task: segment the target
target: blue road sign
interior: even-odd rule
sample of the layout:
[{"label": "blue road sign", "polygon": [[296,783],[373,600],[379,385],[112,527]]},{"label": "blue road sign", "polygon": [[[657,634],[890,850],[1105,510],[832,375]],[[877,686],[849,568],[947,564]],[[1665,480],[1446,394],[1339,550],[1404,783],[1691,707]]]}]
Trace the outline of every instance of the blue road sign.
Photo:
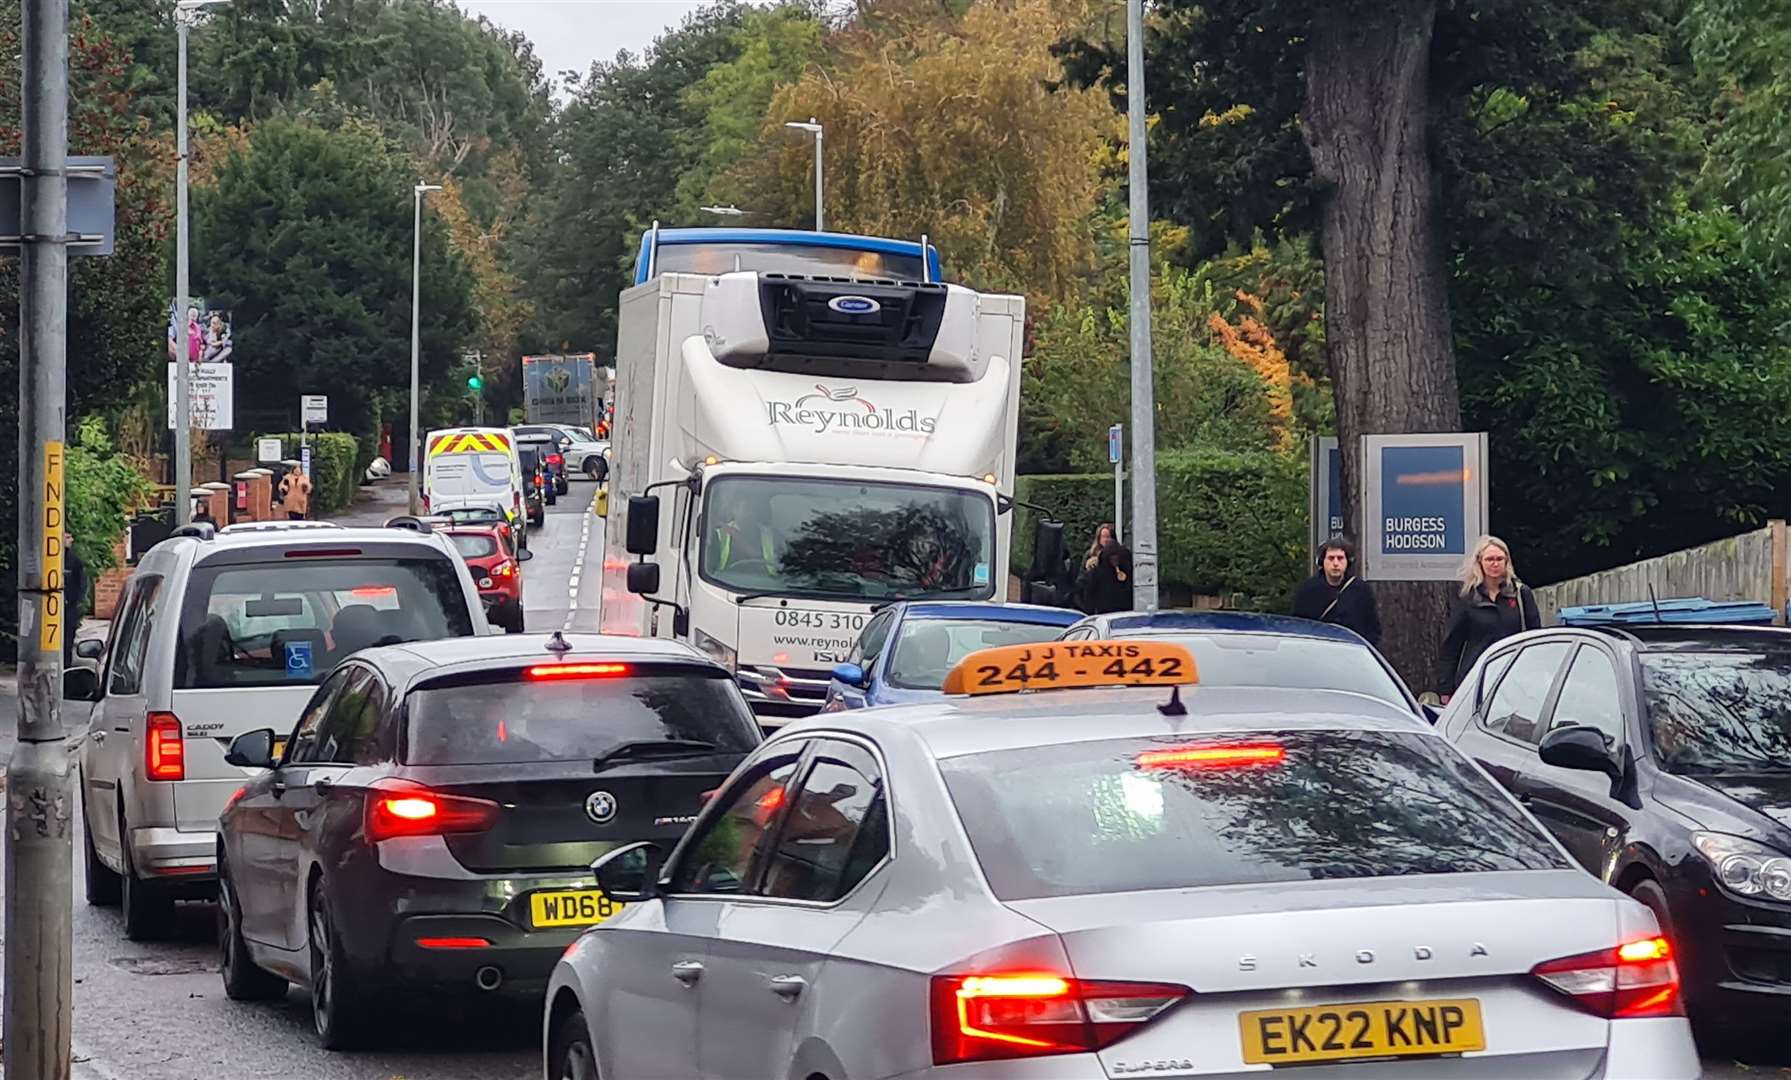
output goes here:
[{"label": "blue road sign", "polygon": [[1118,464],[1122,461],[1123,447],[1123,424],[1114,424],[1109,428],[1108,435],[1109,464]]}]

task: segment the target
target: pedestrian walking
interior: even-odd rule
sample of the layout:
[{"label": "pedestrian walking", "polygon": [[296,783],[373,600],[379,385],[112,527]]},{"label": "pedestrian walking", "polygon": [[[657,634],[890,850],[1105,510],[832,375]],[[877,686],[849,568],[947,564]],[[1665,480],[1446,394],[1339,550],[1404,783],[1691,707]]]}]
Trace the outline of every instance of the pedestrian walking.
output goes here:
[{"label": "pedestrian walking", "polygon": [[1078,605],[1087,615],[1129,611],[1133,609],[1132,554],[1112,535],[1111,526],[1103,526],[1096,552],[1085,560],[1078,586]]},{"label": "pedestrian walking", "polygon": [[84,614],[89,586],[89,577],[87,569],[74,547],[72,534],[64,532],[63,598],[64,624],[63,644],[64,668],[73,666],[75,640]]},{"label": "pedestrian walking", "polygon": [[1333,536],[1321,547],[1317,572],[1298,586],[1293,596],[1293,614],[1298,617],[1339,625],[1350,629],[1377,647],[1382,633],[1374,595],[1369,585],[1358,577],[1353,545],[1343,536]]},{"label": "pedestrian walking", "polygon": [[1504,638],[1542,626],[1533,592],[1518,579],[1508,544],[1494,536],[1482,536],[1461,571],[1462,587],[1453,607],[1443,644],[1437,688],[1443,704],[1447,704],[1463,677],[1491,645]]},{"label": "pedestrian walking", "polygon": [[279,486],[280,500],[287,512],[288,520],[304,520],[308,513],[312,484],[301,468],[295,468],[289,470],[282,478]]}]

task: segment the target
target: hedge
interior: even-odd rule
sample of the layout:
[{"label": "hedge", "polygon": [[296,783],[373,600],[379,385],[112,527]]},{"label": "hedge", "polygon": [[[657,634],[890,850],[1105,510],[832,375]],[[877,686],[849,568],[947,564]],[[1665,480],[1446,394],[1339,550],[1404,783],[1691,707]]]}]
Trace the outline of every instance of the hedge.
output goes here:
[{"label": "hedge", "polygon": [[[360,443],[353,436],[341,433],[326,432],[309,435],[312,463],[313,495],[310,513],[314,518],[341,512],[349,507],[355,495],[362,472],[356,468]],[[265,434],[256,438],[278,438],[282,440],[284,458],[295,461],[301,458],[302,436],[297,433]]]},{"label": "hedge", "polygon": [[[1308,501],[1306,467],[1295,457],[1267,452],[1192,450],[1161,454],[1157,461],[1159,586],[1180,587],[1197,594],[1226,595],[1239,607],[1261,610],[1284,610],[1294,585],[1304,576]],[[1099,524],[1113,520],[1113,479],[1111,473],[1021,476],[1015,491],[1020,499],[1047,507],[1065,524],[1065,552],[1074,558],[1084,551]],[[1018,507],[1015,512],[1012,565],[1015,574],[1024,574],[1031,562],[1035,512]],[[1131,494],[1129,480],[1124,493],[1128,520]]]}]

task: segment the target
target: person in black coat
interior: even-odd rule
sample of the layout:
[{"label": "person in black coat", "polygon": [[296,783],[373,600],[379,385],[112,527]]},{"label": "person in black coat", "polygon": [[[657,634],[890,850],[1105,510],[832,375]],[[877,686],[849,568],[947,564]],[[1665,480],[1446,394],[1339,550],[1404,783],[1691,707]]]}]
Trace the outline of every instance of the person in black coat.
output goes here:
[{"label": "person in black coat", "polygon": [[1116,540],[1109,538],[1101,542],[1095,564],[1086,571],[1082,579],[1079,599],[1082,610],[1089,614],[1098,614],[1131,611],[1134,607],[1132,573],[1133,563],[1131,552]]},{"label": "person in black coat", "polygon": [[1360,635],[1371,644],[1378,646],[1382,632],[1374,596],[1370,587],[1355,574],[1353,546],[1343,537],[1336,536],[1326,541],[1320,552],[1318,571],[1297,587],[1293,597],[1293,614],[1298,617],[1344,626]]},{"label": "person in black coat", "polygon": [[1463,569],[1461,593],[1454,604],[1442,648],[1437,689],[1443,703],[1447,704],[1461,681],[1490,646],[1500,640],[1527,630],[1539,629],[1542,624],[1533,592],[1518,579],[1508,546],[1497,537],[1481,537]]}]

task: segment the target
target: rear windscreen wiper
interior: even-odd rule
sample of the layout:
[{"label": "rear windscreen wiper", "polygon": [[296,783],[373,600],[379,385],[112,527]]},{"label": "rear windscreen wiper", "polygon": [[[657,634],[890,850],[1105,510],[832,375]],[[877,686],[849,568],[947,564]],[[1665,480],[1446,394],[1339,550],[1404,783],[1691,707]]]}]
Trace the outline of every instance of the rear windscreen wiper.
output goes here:
[{"label": "rear windscreen wiper", "polygon": [[593,764],[594,771],[602,771],[611,764],[630,759],[649,757],[672,757],[695,756],[719,750],[718,744],[702,740],[664,739],[660,740],[640,740],[624,742],[596,757]]}]

